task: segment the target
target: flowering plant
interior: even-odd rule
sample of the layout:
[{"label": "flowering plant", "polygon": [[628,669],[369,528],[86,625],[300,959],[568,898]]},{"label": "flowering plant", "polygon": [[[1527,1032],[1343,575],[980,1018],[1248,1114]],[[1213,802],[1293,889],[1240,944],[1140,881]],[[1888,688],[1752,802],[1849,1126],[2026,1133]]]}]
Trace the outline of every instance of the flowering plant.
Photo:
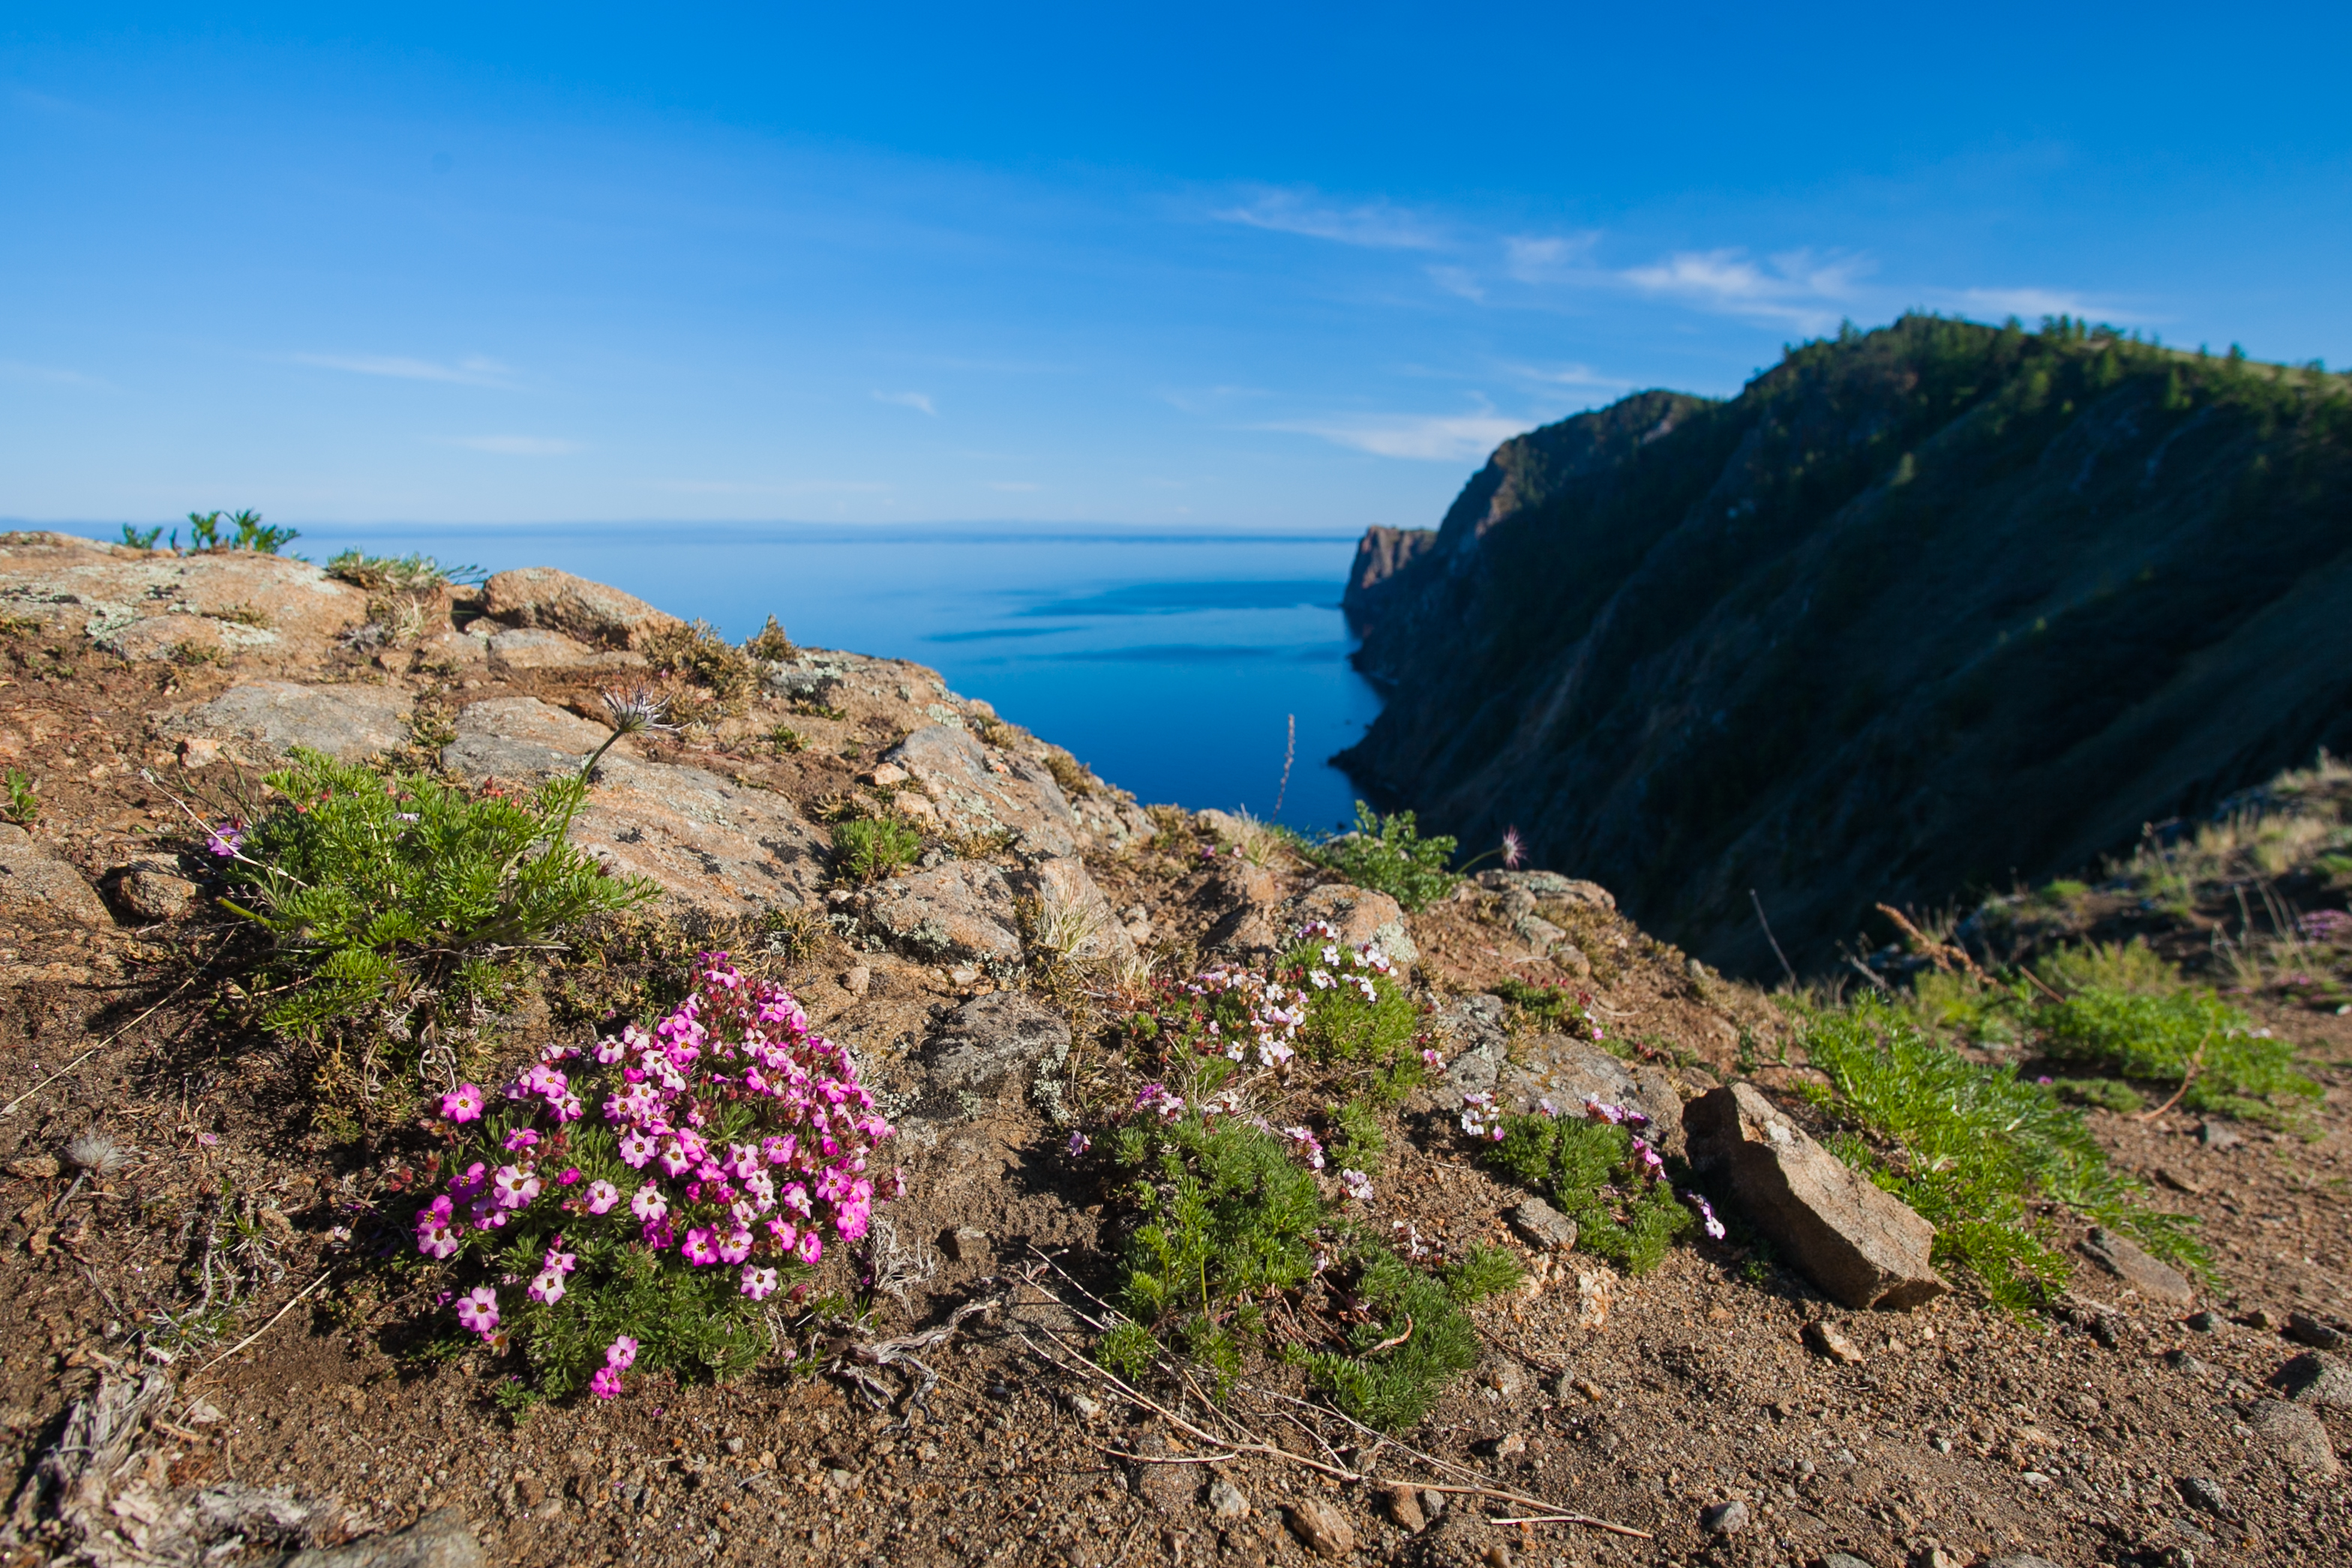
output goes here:
[{"label": "flowering plant", "polygon": [[874,1146],[892,1134],[844,1049],[815,1033],[789,991],[744,977],[722,953],[700,956],[696,989],[649,1030],[632,1024],[592,1047],[555,1046],[493,1093],[462,1083],[442,1098],[442,1113],[457,1152],[446,1189],[415,1215],[417,1251],[483,1281],[454,1300],[458,1324],[499,1350],[518,1346],[535,1366],[541,1393],[560,1397],[585,1384],[600,1397],[614,1397],[635,1363],[717,1375],[746,1369],[767,1343],[761,1303],[822,1260],[829,1242],[856,1242],[866,1235],[877,1193],[866,1168]]},{"label": "flowering plant", "polygon": [[[1578,1225],[1577,1246],[1635,1273],[1647,1272],[1662,1260],[1667,1245],[1694,1224],[1694,1213],[1669,1183],[1665,1159],[1649,1140],[1649,1120],[1642,1112],[1588,1097],[1576,1115],[1545,1103],[1537,1114],[1496,1114],[1491,1103],[1465,1107],[1462,1124],[1483,1142],[1494,1161],[1524,1185],[1548,1193],[1555,1206]],[[1721,1227],[1703,1197],[1692,1197],[1711,1236],[1721,1237]]]}]

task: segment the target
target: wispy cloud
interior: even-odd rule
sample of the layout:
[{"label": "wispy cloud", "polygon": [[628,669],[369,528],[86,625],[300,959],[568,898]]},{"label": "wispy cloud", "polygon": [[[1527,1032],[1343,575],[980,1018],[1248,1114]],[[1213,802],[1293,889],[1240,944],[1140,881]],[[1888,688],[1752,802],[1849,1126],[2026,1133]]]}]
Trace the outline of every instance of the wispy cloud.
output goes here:
[{"label": "wispy cloud", "polygon": [[10,361],[0,361],[0,379],[58,386],[74,387],[93,390],[113,390],[112,383],[101,378],[69,370]]},{"label": "wispy cloud", "polygon": [[1736,248],[1677,253],[1647,266],[1626,269],[1619,276],[1643,292],[1672,298],[1719,313],[1790,324],[1809,331],[1823,330],[1838,319],[1838,306],[1851,298],[1855,279],[1869,269],[1867,262],[1854,256],[1822,260],[1805,251],[1785,253],[1759,263]]},{"label": "wispy cloud", "polygon": [[1369,248],[1429,250],[1445,249],[1449,242],[1442,230],[1425,216],[1380,200],[1349,206],[1330,204],[1310,192],[1265,189],[1243,204],[1212,214],[1219,221]]},{"label": "wispy cloud", "polygon": [[511,385],[512,370],[500,362],[482,356],[468,356],[451,364],[402,356],[354,356],[299,353],[288,356],[293,363],[371,376],[486,387],[502,388]]},{"label": "wispy cloud", "polygon": [[1524,283],[1539,284],[1591,280],[1597,276],[1591,259],[1601,237],[1597,232],[1569,235],[1507,235],[1503,242],[1505,269],[1512,278]]},{"label": "wispy cloud", "polygon": [[1458,462],[1485,458],[1498,444],[1529,427],[1536,421],[1507,418],[1487,412],[1453,415],[1371,415],[1271,423],[1257,428],[1313,435],[1346,447],[1381,456],[1409,460]]},{"label": "wispy cloud", "polygon": [[2043,317],[2063,315],[2117,324],[2133,324],[2149,319],[2071,292],[2026,287],[2012,288],[1968,288],[1932,296],[1933,301],[1973,318],[1997,319],[2013,315],[2030,322]]},{"label": "wispy cloud", "polygon": [[490,454],[518,456],[556,456],[574,454],[585,450],[583,444],[565,439],[510,434],[485,435],[452,438],[450,444]]},{"label": "wispy cloud", "polygon": [[926,393],[916,392],[887,392],[877,390],[870,394],[876,401],[913,409],[935,418],[937,412],[931,397]]},{"label": "wispy cloud", "polygon": [[1546,386],[1609,391],[1623,390],[1633,385],[1630,381],[1601,375],[1586,363],[1570,363],[1556,366],[1513,364],[1503,367],[1507,373],[1522,381]]}]

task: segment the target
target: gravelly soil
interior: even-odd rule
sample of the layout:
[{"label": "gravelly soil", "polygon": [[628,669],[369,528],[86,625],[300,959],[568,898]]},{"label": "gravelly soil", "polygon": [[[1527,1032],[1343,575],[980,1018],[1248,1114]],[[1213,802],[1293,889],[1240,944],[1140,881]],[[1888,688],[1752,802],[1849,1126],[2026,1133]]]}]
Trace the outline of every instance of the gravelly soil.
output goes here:
[{"label": "gravelly soil", "polygon": [[[1916,1313],[1850,1315],[1726,1243],[1678,1247],[1654,1275],[1619,1281],[1585,1259],[1542,1264],[1529,1291],[1478,1309],[1491,1360],[1401,1442],[1379,1442],[1307,1406],[1290,1372],[1261,1364],[1220,1412],[1189,1404],[1200,1433],[1181,1432],[1106,1387],[1081,1360],[1114,1216],[1034,1111],[1006,1103],[915,1157],[893,1223],[909,1239],[979,1230],[901,1305],[882,1298],[874,1333],[906,1333],[983,1297],[1003,1303],[925,1358],[940,1381],[926,1401],[893,1372],[882,1410],[839,1376],[784,1364],[723,1389],[645,1382],[625,1400],[542,1408],[517,1427],[488,1398],[488,1367],[417,1355],[420,1308],[336,1238],[359,1205],[382,1200],[405,1155],[398,1135],[341,1147],[306,1131],[294,1062],[272,1046],[224,1032],[208,1004],[218,977],[189,968],[215,941],[197,924],[79,931],[20,922],[0,952],[1,1165],[43,1158],[93,1124],[138,1152],[123,1172],[67,1197],[65,1176],[0,1175],[0,1424],[21,1477],[73,1400],[194,1303],[215,1194],[257,1199],[248,1238],[227,1227],[214,1258],[216,1337],[182,1354],[183,1390],[220,1415],[157,1432],[173,1480],[233,1477],[337,1495],[386,1526],[448,1502],[467,1511],[494,1563],[1306,1562],[1282,1506],[1323,1499],[1354,1529],[1357,1556],[1408,1563],[1790,1563],[1843,1550],[1874,1564],[2031,1552],[2057,1563],[2327,1563],[2352,1552],[2352,1497],[2344,1479],[2297,1473],[2252,1421],[2296,1346],[2277,1332],[2290,1312],[2347,1316],[2352,1020],[2294,1010],[2263,1019],[2308,1046],[2329,1088],[2309,1141],[2242,1125],[2233,1147],[2209,1146],[2193,1118],[2094,1117],[2101,1139],[2171,1207],[2201,1217],[2219,1267],[2208,1319],[2125,1301],[2086,1264],[2076,1287],[2120,1313],[2014,1321],[1965,1289]],[[96,880],[177,811],[137,775],[159,677],[80,654],[18,649],[0,713],[19,755],[48,758],[42,835]],[[1777,1012],[1753,992],[1702,975],[1612,915],[1577,938],[1610,960],[1583,981],[1626,1040],[1697,1082],[1776,1051]],[[1512,1200],[1425,1093],[1376,1177],[1375,1218],[1405,1221],[1435,1246],[1508,1239],[1496,1217]],[[782,968],[824,1027],[861,1045],[883,1076],[971,986],[885,956],[824,952]],[[1561,980],[1474,899],[1415,920],[1426,983],[1439,991],[1484,988],[1504,974]],[[1211,878],[1192,849],[1101,858],[1093,870],[1116,907],[1141,902],[1178,943],[1208,925]],[[1374,1489],[1202,1437],[1275,1446],[1374,1480],[1483,1486],[1624,1526],[1489,1523],[1540,1511],[1465,1492],[1418,1535],[1384,1518]],[[851,766],[833,745],[796,758],[730,759],[800,797],[845,785]],[[1806,1324],[1839,1322],[1863,1358],[1845,1365],[1807,1347]],[[1221,1476],[1246,1494],[1246,1513],[1214,1518],[1202,1495]],[[1703,1511],[1742,1502],[1745,1528],[1710,1536]],[[2352,1411],[2321,1410],[2333,1448],[2352,1446]],[[542,1012],[511,1029],[516,1051],[554,1026]],[[853,956],[872,976],[862,995],[841,984]],[[191,691],[226,676],[204,669],[170,677]]]}]

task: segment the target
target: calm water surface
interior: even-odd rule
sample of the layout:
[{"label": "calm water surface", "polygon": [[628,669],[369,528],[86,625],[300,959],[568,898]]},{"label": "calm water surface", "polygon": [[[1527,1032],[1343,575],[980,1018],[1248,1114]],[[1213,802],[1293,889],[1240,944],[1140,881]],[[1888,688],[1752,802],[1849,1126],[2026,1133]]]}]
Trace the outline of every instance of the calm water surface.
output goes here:
[{"label": "calm water surface", "polygon": [[1337,605],[1355,544],[1353,537],[1194,535],[1045,527],[643,526],[572,528],[307,527],[291,549],[320,562],[346,545],[394,555],[416,549],[491,570],[549,564],[633,592],[676,614],[704,617],[738,641],[775,614],[796,641],[917,661],[940,669],[953,687],[1059,744],[1144,800],[1273,813],[1282,781],[1287,718],[1296,717],[1298,743],[1279,820],[1305,828],[1327,828],[1351,818],[1352,788],[1325,759],[1360,736],[1379,700],[1345,661],[1352,644]]}]

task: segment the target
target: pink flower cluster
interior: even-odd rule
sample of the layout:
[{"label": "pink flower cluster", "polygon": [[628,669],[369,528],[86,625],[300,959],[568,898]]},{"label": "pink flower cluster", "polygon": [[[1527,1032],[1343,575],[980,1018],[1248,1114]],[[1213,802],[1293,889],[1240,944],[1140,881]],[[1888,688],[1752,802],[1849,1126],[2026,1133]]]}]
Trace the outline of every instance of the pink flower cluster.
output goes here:
[{"label": "pink flower cluster", "polygon": [[[842,1048],[813,1031],[800,1005],[782,988],[747,981],[722,954],[701,955],[697,990],[648,1030],[633,1024],[590,1048],[554,1046],[491,1097],[469,1082],[442,1097],[443,1117],[470,1130],[471,1159],[415,1217],[417,1249],[435,1260],[455,1257],[469,1231],[490,1234],[518,1224],[565,1227],[574,1245],[593,1236],[676,1257],[690,1267],[734,1267],[740,1293],[756,1302],[779,1288],[779,1267],[818,1263],[830,1234],[853,1243],[866,1236],[878,1195],[866,1166],[876,1145],[893,1134]],[[557,1234],[526,1293],[550,1309],[564,1299],[580,1256]],[[495,1292],[484,1288],[459,1301],[460,1322],[487,1335],[499,1322]],[[625,1339],[609,1356],[596,1392],[609,1398],[635,1351]]]}]

